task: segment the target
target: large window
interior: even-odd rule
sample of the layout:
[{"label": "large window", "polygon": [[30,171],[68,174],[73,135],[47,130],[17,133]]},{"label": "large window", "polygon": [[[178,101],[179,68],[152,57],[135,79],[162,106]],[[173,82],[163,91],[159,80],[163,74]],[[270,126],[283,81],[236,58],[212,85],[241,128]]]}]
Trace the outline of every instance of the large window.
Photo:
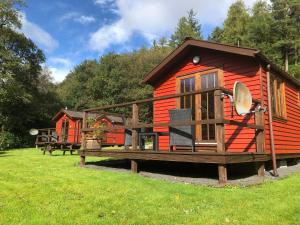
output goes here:
[{"label": "large window", "polygon": [[285,84],[283,80],[272,74],[271,75],[271,93],[272,105],[272,109],[273,115],[277,116],[278,117],[286,118],[286,111],[285,92]]},{"label": "large window", "polygon": [[[209,91],[209,92],[202,94],[201,95],[201,120],[213,119],[215,118],[214,95],[214,91]],[[215,73],[208,73],[210,74],[205,74],[201,75],[201,90],[209,89],[217,87],[217,74]],[[202,140],[215,140],[215,124],[202,124]]]},{"label": "large window", "polygon": [[[184,109],[189,108],[193,109],[192,110],[192,115],[193,121],[195,118],[195,95],[188,95],[190,96],[185,96],[181,97],[180,102],[180,108]],[[195,77],[190,77],[192,78],[181,79],[180,82],[180,93],[192,92],[195,91]]]}]

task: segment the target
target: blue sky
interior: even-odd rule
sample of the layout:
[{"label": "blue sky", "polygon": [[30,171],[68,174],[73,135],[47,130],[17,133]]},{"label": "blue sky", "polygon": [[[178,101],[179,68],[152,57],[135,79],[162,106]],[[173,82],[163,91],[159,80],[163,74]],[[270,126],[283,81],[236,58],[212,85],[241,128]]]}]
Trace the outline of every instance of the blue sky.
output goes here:
[{"label": "blue sky", "polygon": [[[23,33],[34,41],[44,52],[47,58],[46,65],[51,69],[54,81],[61,82],[71,69],[76,65],[87,59],[99,59],[100,56],[108,52],[113,51],[118,53],[132,51],[141,47],[151,45],[152,41],[163,36],[169,36],[174,30],[179,18],[185,15],[189,9],[193,8],[202,26],[202,31],[206,38],[215,26],[221,25],[226,15],[228,8],[235,0],[141,0],[27,0],[27,7],[23,9],[22,15]],[[256,0],[246,0],[246,4],[249,8]]]}]

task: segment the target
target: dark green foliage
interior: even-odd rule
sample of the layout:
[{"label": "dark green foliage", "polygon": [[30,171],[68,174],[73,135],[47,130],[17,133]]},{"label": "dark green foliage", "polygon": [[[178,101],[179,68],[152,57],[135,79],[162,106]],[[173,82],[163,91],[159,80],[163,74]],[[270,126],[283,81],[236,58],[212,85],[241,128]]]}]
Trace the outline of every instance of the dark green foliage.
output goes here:
[{"label": "dark green foliage", "polygon": [[174,33],[171,37],[169,45],[172,47],[176,47],[182,43],[186,37],[190,37],[196,39],[203,39],[203,37],[201,31],[201,26],[196,18],[196,13],[191,9],[188,13],[188,17],[182,17],[180,18],[176,29]]},{"label": "dark green foliage", "polygon": [[[170,51],[170,47],[163,47],[155,44],[152,48],[148,49],[144,48],[134,52],[125,54],[119,54],[111,53],[104,56],[98,61],[86,61],[76,67],[59,86],[57,90],[65,105],[78,110],[91,107],[115,104],[152,97],[152,89],[150,86],[146,86],[140,83],[147,72],[154,68]],[[151,113],[152,109],[148,107],[144,108],[141,108],[141,116],[146,117],[152,117]],[[113,110],[114,112],[125,113],[129,113],[130,109],[127,110],[118,108]]]},{"label": "dark green foliage", "polygon": [[224,23],[223,37],[222,42],[233,44],[238,46],[242,45],[245,45],[246,42],[244,33],[245,34],[247,32],[247,28],[249,21],[249,15],[247,11],[244,3],[242,0],[238,0],[238,1],[231,5],[229,9],[227,17]]},{"label": "dark green foliage", "polygon": [[217,42],[221,42],[223,38],[223,32],[224,32],[222,28],[218,27],[216,27],[213,31],[208,38],[209,41]]},{"label": "dark green foliage", "polygon": [[261,50],[276,63],[287,70],[289,64],[290,66],[289,73],[299,78],[299,73],[300,73],[298,64],[299,60],[300,34],[300,5],[298,0],[272,0],[270,4],[261,0],[257,1],[249,13],[242,0],[239,0],[230,6],[227,17],[225,20],[223,28],[216,27],[208,39],[223,43],[257,48]]},{"label": "dark green foliage", "polygon": [[28,130],[33,127],[37,127],[49,126],[50,120],[54,113],[57,109],[59,104],[58,98],[55,94],[55,88],[50,79],[49,72],[43,71],[41,65],[45,60],[44,54],[30,39],[26,38],[23,34],[16,32],[15,28],[20,26],[17,9],[12,7],[21,6],[16,4],[22,3],[22,1],[5,0],[0,3],[0,93],[0,133],[7,137],[5,140],[11,140],[13,135],[16,141],[22,139],[30,140]]},{"label": "dark green foliage", "polygon": [[16,148],[21,146],[21,142],[20,138],[12,133],[3,131],[5,132],[0,132],[0,151],[3,150],[12,148]]}]

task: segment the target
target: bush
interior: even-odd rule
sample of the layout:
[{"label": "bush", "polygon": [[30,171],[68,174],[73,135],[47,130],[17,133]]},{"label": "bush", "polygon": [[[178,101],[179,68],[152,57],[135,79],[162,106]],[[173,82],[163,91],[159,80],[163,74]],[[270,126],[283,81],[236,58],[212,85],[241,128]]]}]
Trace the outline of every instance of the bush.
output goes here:
[{"label": "bush", "polygon": [[14,148],[19,147],[21,146],[21,142],[20,138],[12,133],[8,132],[0,132],[0,150],[2,150]]}]

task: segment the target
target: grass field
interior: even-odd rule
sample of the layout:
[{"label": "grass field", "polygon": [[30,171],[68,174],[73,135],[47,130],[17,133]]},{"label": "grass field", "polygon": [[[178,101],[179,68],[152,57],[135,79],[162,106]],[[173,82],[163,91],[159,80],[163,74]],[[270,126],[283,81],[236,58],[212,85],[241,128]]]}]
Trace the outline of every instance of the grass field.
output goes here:
[{"label": "grass field", "polygon": [[[146,224],[259,224],[300,224],[300,174],[295,174],[285,179],[253,187],[243,188],[236,187],[214,188],[174,183],[146,178],[134,174],[87,169],[78,167],[79,156],[62,156],[62,152],[54,152],[54,156],[44,155],[36,149],[25,149],[0,152],[0,225],[21,224],[43,225],[50,224],[83,224],[135,224],[139,225]],[[86,161],[95,161],[101,159],[88,157]]]}]

